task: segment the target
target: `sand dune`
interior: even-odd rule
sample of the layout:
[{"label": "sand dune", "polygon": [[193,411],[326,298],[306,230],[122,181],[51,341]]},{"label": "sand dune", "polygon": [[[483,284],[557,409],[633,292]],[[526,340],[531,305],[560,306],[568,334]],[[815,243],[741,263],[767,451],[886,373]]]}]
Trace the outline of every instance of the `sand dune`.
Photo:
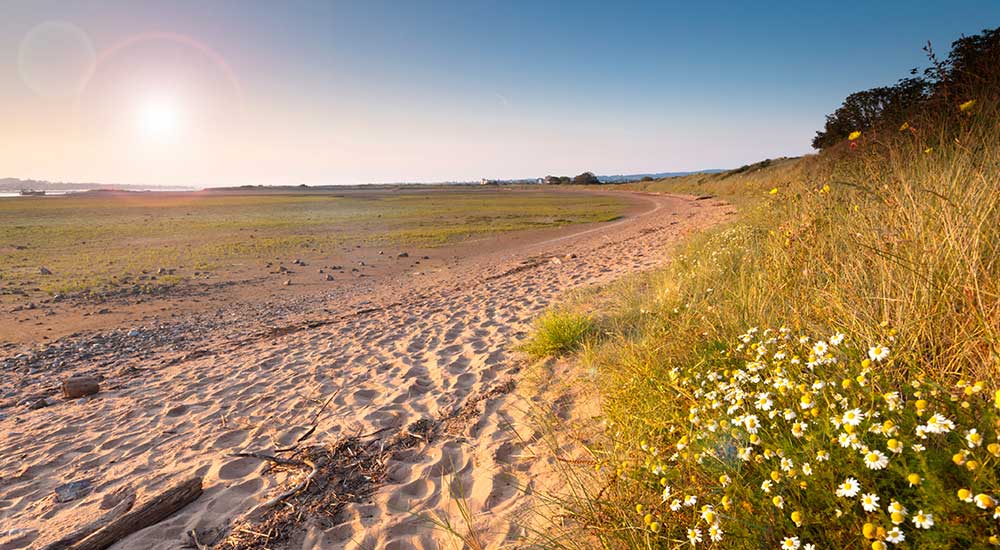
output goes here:
[{"label": "sand dune", "polygon": [[[154,355],[137,373],[109,380],[108,388],[97,396],[0,417],[0,548],[41,547],[61,534],[100,516],[103,496],[129,485],[139,490],[139,500],[195,473],[204,476],[205,494],[171,518],[117,543],[119,549],[182,548],[193,529],[202,542],[217,540],[235,518],[297,482],[302,474],[293,470],[281,471],[256,458],[228,456],[234,451],[269,451],[292,444],[308,429],[325,399],[334,395],[308,442],[314,444],[353,434],[372,434],[369,440],[387,439],[420,419],[447,419],[432,441],[397,451],[386,458],[386,475],[369,498],[346,504],[337,517],[324,522],[304,521],[283,543],[266,542],[270,548],[435,548],[452,545],[447,535],[429,524],[428,515],[456,513],[448,486],[464,495],[488,546],[515,545],[520,533],[516,516],[529,498],[518,487],[531,486],[533,473],[519,437],[516,396],[495,389],[516,380],[520,361],[510,346],[526,334],[532,317],[567,290],[608,281],[662,263],[668,245],[682,235],[724,219],[729,207],[688,197],[642,195],[643,211],[620,221],[521,246],[497,250],[425,276],[402,277],[315,307],[338,312],[321,323],[304,322],[253,340],[208,339],[202,352],[167,361]],[[93,489],[76,500],[58,504],[51,495],[58,484],[88,479]]]}]

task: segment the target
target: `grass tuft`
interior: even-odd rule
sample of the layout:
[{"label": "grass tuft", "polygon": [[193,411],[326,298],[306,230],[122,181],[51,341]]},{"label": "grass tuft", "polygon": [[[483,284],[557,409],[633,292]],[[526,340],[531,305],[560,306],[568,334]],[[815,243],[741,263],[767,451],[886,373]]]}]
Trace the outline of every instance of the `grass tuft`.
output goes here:
[{"label": "grass tuft", "polygon": [[521,348],[533,358],[542,358],[566,354],[577,350],[595,331],[595,322],[590,316],[574,312],[553,310],[546,313],[536,320],[534,332],[529,340]]}]

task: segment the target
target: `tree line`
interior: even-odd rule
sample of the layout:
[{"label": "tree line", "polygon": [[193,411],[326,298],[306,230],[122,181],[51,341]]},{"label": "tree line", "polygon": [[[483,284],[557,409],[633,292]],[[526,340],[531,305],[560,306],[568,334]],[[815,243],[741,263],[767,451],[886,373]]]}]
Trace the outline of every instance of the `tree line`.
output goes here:
[{"label": "tree line", "polygon": [[1000,91],[1000,28],[985,30],[973,36],[965,36],[953,42],[947,58],[939,60],[930,43],[923,48],[931,65],[923,70],[912,69],[909,77],[901,79],[894,85],[874,88],[850,94],[839,108],[827,117],[824,128],[816,133],[811,146],[821,150],[842,142],[854,132],[883,128],[898,128],[905,130],[917,121],[931,117],[938,119],[942,116],[955,116],[973,107],[976,102],[997,102]]}]

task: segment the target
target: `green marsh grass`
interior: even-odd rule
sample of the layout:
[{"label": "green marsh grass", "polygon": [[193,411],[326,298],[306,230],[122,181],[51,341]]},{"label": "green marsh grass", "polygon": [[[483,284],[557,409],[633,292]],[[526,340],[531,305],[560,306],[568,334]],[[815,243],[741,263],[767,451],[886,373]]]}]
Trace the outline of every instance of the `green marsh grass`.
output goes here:
[{"label": "green marsh grass", "polygon": [[[32,281],[48,293],[114,288],[122,277],[182,266],[189,270],[219,270],[238,263],[273,261],[291,256],[334,255],[347,245],[436,247],[474,237],[500,232],[556,227],[568,224],[607,221],[619,215],[625,203],[616,197],[536,191],[526,192],[486,189],[439,189],[330,194],[296,193],[285,194],[247,193],[137,194],[0,199],[0,275],[6,284],[16,285]],[[53,276],[38,277],[39,266],[50,268]]]}]

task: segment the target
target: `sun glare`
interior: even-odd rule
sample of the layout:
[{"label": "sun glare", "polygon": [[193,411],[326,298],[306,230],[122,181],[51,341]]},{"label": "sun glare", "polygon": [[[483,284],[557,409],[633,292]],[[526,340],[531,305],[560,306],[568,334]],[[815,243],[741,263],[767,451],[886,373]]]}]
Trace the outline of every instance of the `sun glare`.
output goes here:
[{"label": "sun glare", "polygon": [[168,98],[157,97],[148,99],[139,105],[137,113],[137,125],[143,136],[149,139],[164,141],[174,138],[178,132],[179,120],[179,114],[176,104]]}]

